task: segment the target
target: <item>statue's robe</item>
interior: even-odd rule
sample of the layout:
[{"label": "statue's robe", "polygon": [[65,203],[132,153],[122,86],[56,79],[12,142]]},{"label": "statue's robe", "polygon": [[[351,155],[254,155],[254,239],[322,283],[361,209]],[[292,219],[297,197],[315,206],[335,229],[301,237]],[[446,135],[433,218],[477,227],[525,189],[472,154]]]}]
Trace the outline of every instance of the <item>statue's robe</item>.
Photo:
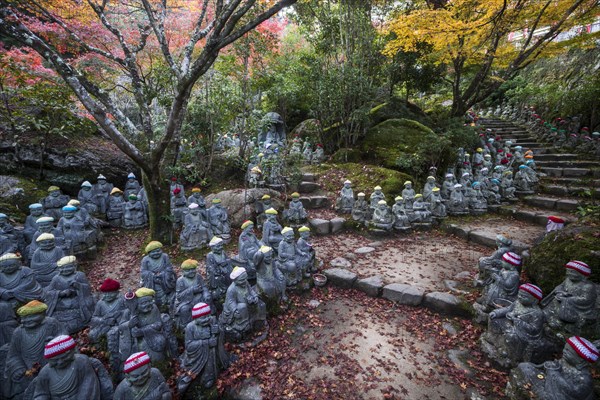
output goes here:
[{"label": "statue's robe", "polygon": [[166,253],[162,253],[160,257],[155,260],[148,255],[143,258],[141,264],[141,274],[142,286],[153,289],[156,293],[155,298],[157,304],[159,308],[165,306],[170,307],[174,298],[176,282],[177,278],[170,261],[169,257]]},{"label": "statue's robe", "polygon": [[100,381],[97,373],[93,367],[92,361],[87,356],[80,354],[75,354],[75,358],[72,365],[65,369],[59,370],[52,368],[48,365],[44,366],[36,379],[35,383],[34,400],[53,400],[57,399],[64,400],[102,400],[102,393]]},{"label": "statue's robe", "polygon": [[134,387],[125,379],[118,385],[115,391],[113,399],[116,400],[170,400],[172,395],[168,386],[159,370],[155,368],[151,368],[151,375],[146,384],[142,388]]},{"label": "statue's robe", "polygon": [[[45,302],[48,306],[47,315],[57,319],[65,328],[69,334],[73,334],[85,328],[91,318],[95,306],[91,291],[90,285],[84,273],[80,271],[76,271],[72,276],[66,277],[59,274],[55,276],[45,291]],[[74,289],[76,293],[67,297],[61,297],[60,293],[68,289]]]}]

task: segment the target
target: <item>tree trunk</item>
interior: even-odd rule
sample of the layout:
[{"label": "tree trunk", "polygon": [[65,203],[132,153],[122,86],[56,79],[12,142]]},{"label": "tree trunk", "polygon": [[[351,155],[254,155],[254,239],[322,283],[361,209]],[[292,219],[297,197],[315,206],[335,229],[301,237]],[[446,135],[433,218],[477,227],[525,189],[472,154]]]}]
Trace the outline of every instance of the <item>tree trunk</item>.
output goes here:
[{"label": "tree trunk", "polygon": [[150,240],[157,240],[164,244],[174,244],[175,238],[172,226],[170,206],[170,192],[168,183],[159,171],[156,171],[150,176],[143,174],[143,184],[147,194],[149,212],[150,236]]}]

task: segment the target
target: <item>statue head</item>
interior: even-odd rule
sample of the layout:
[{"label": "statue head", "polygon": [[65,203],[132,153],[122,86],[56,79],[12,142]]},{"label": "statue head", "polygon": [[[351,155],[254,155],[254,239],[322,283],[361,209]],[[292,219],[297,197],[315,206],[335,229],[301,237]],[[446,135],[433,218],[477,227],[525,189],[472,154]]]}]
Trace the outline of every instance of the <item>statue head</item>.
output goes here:
[{"label": "statue head", "polygon": [[110,303],[117,299],[119,294],[120,284],[119,282],[110,278],[106,278],[103,282],[99,288],[99,290],[102,294],[102,298],[105,302]]},{"label": "statue head", "polygon": [[366,197],[365,193],[361,192],[357,194],[358,201],[364,201],[365,199],[365,195]]},{"label": "statue head", "polygon": [[33,300],[28,303],[17,309],[17,314],[20,318],[22,327],[27,330],[32,330],[37,328],[42,324],[46,317],[46,311],[49,307],[47,305],[37,300]]},{"label": "statue head", "polygon": [[193,306],[192,311],[192,319],[196,325],[205,326],[209,325],[211,320],[211,310],[209,305],[205,303],[201,302]]},{"label": "statue head", "polygon": [[105,184],[107,180],[106,181],[106,177],[104,177],[101,173],[97,178],[97,183],[101,185]]},{"label": "statue head", "polygon": [[69,276],[73,275],[76,271],[77,267],[76,257],[71,255],[72,256],[65,256],[57,261],[57,267],[58,271],[61,276]]},{"label": "statue head", "polygon": [[198,266],[198,261],[193,259],[187,259],[181,264],[181,268],[183,276],[189,279],[192,279],[196,277],[197,270]]},{"label": "statue head", "polygon": [[449,182],[451,182],[453,180],[454,176],[455,175],[448,173],[450,174],[446,174],[445,176],[445,180]]},{"label": "statue head", "polygon": [[71,219],[74,217],[77,210],[78,209],[74,206],[70,205],[67,205],[62,208],[63,216],[66,219]]},{"label": "statue head", "polygon": [[266,216],[269,221],[276,221],[276,218],[278,213],[274,208],[270,208],[266,210],[265,213]]},{"label": "statue head", "polygon": [[393,200],[395,200],[395,204],[400,205],[403,203],[403,198],[404,197],[398,196]]},{"label": "statue head", "polygon": [[151,369],[150,358],[146,352],[133,353],[125,362],[124,367],[125,378],[130,385],[134,387],[143,387],[147,383],[151,376]]},{"label": "statue head", "polygon": [[216,208],[222,208],[221,199],[217,198],[214,198],[212,201],[212,205]]},{"label": "statue head", "polygon": [[230,278],[236,286],[246,286],[247,284],[247,273],[245,268],[241,267],[235,267],[231,273],[230,274]]},{"label": "statue head", "polygon": [[381,210],[386,210],[387,208],[387,204],[385,200],[380,200],[378,203],[378,209]]},{"label": "statue head", "polygon": [[293,229],[289,227],[284,227],[281,232],[285,241],[288,243],[291,243],[294,239],[294,231]]},{"label": "statue head", "polygon": [[50,217],[42,217],[38,219],[37,218],[36,223],[38,230],[42,233],[51,233],[54,227],[53,222],[54,222],[54,218]]},{"label": "statue head", "polygon": [[49,366],[54,369],[62,370],[67,368],[71,365],[75,358],[76,344],[73,338],[68,335],[60,335],[51,340],[44,348],[44,358],[47,359]]},{"label": "statue head", "polygon": [[85,191],[90,191],[92,188],[92,184],[88,181],[84,181],[81,186],[81,189]]},{"label": "statue head", "polygon": [[131,172],[131,173],[128,174],[127,178],[128,182],[133,182],[137,179],[136,178],[135,174]]},{"label": "statue head", "polygon": [[350,180],[346,180],[345,182],[344,180],[344,187],[349,188],[351,187],[351,182]]},{"label": "statue head", "polygon": [[53,234],[49,233],[41,233],[36,240],[36,242],[41,249],[46,250],[51,250],[55,248],[55,238]]},{"label": "statue head", "polygon": [[197,187],[194,187],[192,190],[192,196],[197,199],[199,199],[201,196],[201,189]]},{"label": "statue head", "polygon": [[18,271],[21,267],[21,258],[19,255],[12,253],[6,253],[0,257],[0,272],[6,275],[11,275]]},{"label": "statue head", "polygon": [[254,261],[256,265],[260,264],[260,262],[264,262],[269,265],[272,261],[273,257],[273,250],[271,247],[262,245],[264,246],[260,246],[259,252],[257,252],[254,258]]},{"label": "statue head", "polygon": [[502,268],[506,270],[511,270],[513,269],[521,266],[522,261],[521,257],[517,254],[513,252],[506,252],[502,257]]},{"label": "statue head", "polygon": [[212,252],[217,254],[221,254],[223,252],[224,242],[220,237],[214,236],[213,237],[209,243],[209,248],[210,246]]},{"label": "statue head", "polygon": [[383,189],[379,186],[377,186],[374,188],[374,192],[378,194],[381,194],[382,190]]},{"label": "statue head", "polygon": [[412,187],[412,182],[410,181],[405,181],[404,185],[406,189],[411,189]]},{"label": "statue head", "polygon": [[254,226],[254,225],[253,221],[249,220],[245,220],[241,226],[242,230],[249,233],[249,232],[253,232]]},{"label": "statue head", "polygon": [[440,195],[440,189],[437,187],[435,187],[433,188],[431,193],[433,197],[439,197]]},{"label": "statue head", "polygon": [[43,208],[42,204],[38,203],[34,203],[34,204],[29,205],[30,215],[34,217],[40,217],[43,213]]},{"label": "statue head", "polygon": [[303,226],[298,229],[298,230],[300,237],[304,239],[308,239],[310,236],[310,228],[306,226]]},{"label": "statue head", "polygon": [[300,201],[300,199],[299,201],[300,196],[298,192],[295,192],[291,194],[292,201],[296,203]]},{"label": "statue head", "polygon": [[200,210],[198,204],[194,203],[192,203],[188,206],[189,212],[192,215],[198,215]]},{"label": "statue head", "polygon": [[49,196],[54,197],[58,197],[60,194],[60,188],[56,186],[50,186],[48,189]]},{"label": "statue head", "polygon": [[540,302],[543,296],[543,292],[538,286],[528,283],[525,284],[521,284],[519,288],[517,300],[523,305],[527,307],[530,307]]},{"label": "statue head", "polygon": [[145,251],[148,256],[153,259],[157,259],[161,257],[163,252],[162,253],[162,248],[163,246],[161,242],[157,241],[150,241],[145,248]]},{"label": "statue head", "polygon": [[591,268],[585,263],[581,261],[573,260],[565,264],[566,272],[566,278],[573,282],[580,282],[587,279],[591,274]]},{"label": "statue head", "polygon": [[155,303],[154,297],[156,292],[152,289],[143,287],[135,291],[135,296],[137,299],[137,310],[142,314],[147,314],[153,310]]},{"label": "statue head", "polygon": [[423,202],[423,198],[422,193],[421,195],[420,193],[415,195],[415,203],[421,203]]},{"label": "statue head", "polygon": [[563,353],[562,360],[578,369],[584,368],[590,363],[595,363],[598,359],[600,353],[594,344],[585,338],[578,336],[573,336],[568,339],[563,349]]},{"label": "statue head", "polygon": [[124,194],[123,193],[119,188],[115,187],[111,190],[111,191],[110,195],[116,197],[120,197]]}]

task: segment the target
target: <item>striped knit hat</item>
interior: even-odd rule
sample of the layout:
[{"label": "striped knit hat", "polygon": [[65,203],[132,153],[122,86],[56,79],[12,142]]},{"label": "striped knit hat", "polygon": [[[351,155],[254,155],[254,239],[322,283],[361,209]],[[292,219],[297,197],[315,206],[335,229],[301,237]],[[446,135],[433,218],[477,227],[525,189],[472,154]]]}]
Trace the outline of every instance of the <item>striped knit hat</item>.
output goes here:
[{"label": "striped knit hat", "polygon": [[538,300],[538,301],[542,299],[543,295],[543,293],[541,289],[537,286],[529,283],[525,283],[525,284],[520,285],[519,290],[521,290],[530,294]]},{"label": "striped knit hat", "polygon": [[192,309],[192,319],[195,319],[203,316],[208,315],[212,312],[209,305],[201,302],[202,303],[197,303]]},{"label": "striped knit hat", "polygon": [[522,261],[521,257],[515,253],[513,252],[508,252],[503,255],[502,260],[512,265],[517,267],[521,265]]},{"label": "striped knit hat", "polygon": [[60,335],[51,340],[44,348],[44,358],[48,359],[68,351],[75,348],[76,344],[74,340],[71,336],[67,335]]},{"label": "striped knit hat", "polygon": [[591,275],[591,269],[585,262],[573,260],[569,262],[564,266],[568,269],[572,269],[578,272],[587,277]]},{"label": "striped knit hat", "polygon": [[150,359],[149,355],[145,352],[137,352],[128,357],[124,365],[124,373],[129,373],[145,365],[150,363]]},{"label": "striped knit hat", "polygon": [[598,359],[600,354],[597,348],[588,340],[584,338],[577,336],[573,336],[566,341],[577,353],[580,357],[589,362],[596,362]]}]

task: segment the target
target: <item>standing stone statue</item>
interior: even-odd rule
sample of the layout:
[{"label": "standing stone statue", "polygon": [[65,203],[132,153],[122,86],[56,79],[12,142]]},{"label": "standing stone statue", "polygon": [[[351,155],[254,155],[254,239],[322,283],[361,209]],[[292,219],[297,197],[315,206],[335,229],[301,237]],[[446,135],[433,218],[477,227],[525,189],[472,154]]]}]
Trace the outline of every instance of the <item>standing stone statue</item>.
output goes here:
[{"label": "standing stone statue", "polygon": [[505,253],[513,251],[512,240],[502,235],[496,235],[496,242],[497,250],[488,257],[481,257],[478,262],[479,270],[479,281],[482,282],[488,279],[492,272],[497,272],[501,269],[502,258]]},{"label": "standing stone statue", "polygon": [[110,183],[108,183],[106,178],[101,173],[97,178],[97,183],[93,185],[93,191],[96,197],[96,203],[98,206],[98,211],[101,215],[105,215],[107,207],[110,194],[114,186]]},{"label": "standing stone statue", "polygon": [[76,343],[73,338],[67,335],[61,335],[54,338],[45,346],[44,355],[48,362],[41,370],[35,381],[34,399],[89,400],[110,400],[113,396],[113,387],[107,372],[99,361],[84,355],[76,353]]},{"label": "standing stone statue", "polygon": [[24,238],[26,245],[29,245],[32,241],[34,235],[38,229],[36,222],[38,219],[44,216],[43,211],[43,207],[41,203],[35,203],[30,205],[29,206],[30,214],[26,218],[23,232]]},{"label": "standing stone statue", "polygon": [[521,400],[533,398],[544,400],[595,400],[593,379],[589,369],[590,364],[597,362],[599,356],[599,352],[595,345],[585,338],[577,336],[572,336],[566,341],[561,359],[554,361],[547,361],[540,365],[525,362],[518,365],[518,368],[512,369],[506,391],[509,398],[513,400]]},{"label": "standing stone statue", "polygon": [[369,218],[377,207],[378,207],[378,205],[381,200],[385,200],[385,195],[382,191],[382,189],[379,185],[374,188],[374,192],[370,195],[370,213]]},{"label": "standing stone statue", "polygon": [[518,293],[519,283],[519,271],[516,269],[521,267],[521,257],[515,253],[511,252],[506,252],[502,258],[502,269],[498,272],[493,272],[488,280],[484,284],[484,289],[482,295],[474,306],[477,311],[487,314],[499,304],[498,302],[504,303],[514,301]]},{"label": "standing stone statue", "polygon": [[446,207],[440,194],[440,189],[436,187],[432,189],[430,196],[430,210],[434,218],[438,220],[446,218],[447,214]]},{"label": "standing stone statue", "polygon": [[223,303],[227,289],[231,282],[229,277],[233,269],[231,260],[225,252],[224,249],[224,243],[222,239],[214,236],[209,243],[211,250],[206,257],[206,273],[208,282],[208,286],[212,294],[212,298],[219,306]]},{"label": "standing stone statue", "polygon": [[246,272],[244,268],[237,267],[230,273],[231,284],[227,290],[226,297],[223,307],[223,311],[220,316],[221,323],[225,331],[226,336],[231,338],[234,341],[242,340],[247,334],[256,329],[259,329],[266,324],[266,308],[265,304],[260,298],[252,286],[248,284]]},{"label": "standing stone statue", "polygon": [[502,175],[501,186],[500,184],[502,198],[510,200],[515,198],[515,192],[516,188],[514,186],[513,177],[513,173],[509,170],[505,170]]},{"label": "standing stone statue", "polygon": [[238,240],[239,259],[244,264],[250,279],[256,279],[256,267],[254,263],[254,256],[262,245],[254,233],[254,223],[248,219],[241,225],[242,231]]},{"label": "standing stone statue", "polygon": [[206,218],[206,213],[202,214],[197,203],[191,203],[188,207],[188,211],[184,218],[183,229],[180,236],[180,246],[182,250],[189,251],[197,249],[201,249],[204,245],[206,245],[212,236],[209,224]]},{"label": "standing stone statue", "polygon": [[43,205],[44,213],[49,216],[54,218],[57,222],[62,216],[62,208],[67,204],[69,200],[69,196],[62,194],[59,187],[55,186],[50,186],[48,189],[48,196],[42,199],[40,202]]},{"label": "standing stone statue", "polygon": [[316,264],[316,253],[312,245],[309,240],[310,238],[310,228],[306,226],[301,226],[298,230],[300,236],[296,244],[296,259],[302,274],[306,277],[310,276],[310,273],[315,272],[317,267]]},{"label": "standing stone statue", "polygon": [[47,305],[34,299],[17,310],[22,324],[15,329],[11,336],[6,357],[6,367],[0,371],[0,376],[3,376],[2,382],[3,392],[8,399],[20,399],[38,372],[38,366],[43,367],[47,361],[44,357],[44,347],[47,342],[64,331],[59,323],[54,319],[46,316]]},{"label": "standing stone statue", "polygon": [[289,227],[286,227],[281,231],[283,238],[279,245],[278,255],[276,264],[286,278],[287,286],[296,286],[302,278],[301,271],[297,263],[295,237],[293,229]]},{"label": "standing stone statue", "polygon": [[565,337],[570,334],[579,334],[585,329],[594,325],[598,319],[598,309],[596,308],[598,296],[596,285],[587,279],[591,274],[591,269],[585,262],[573,260],[569,262],[565,265],[566,271],[566,279],[551,292],[541,303],[547,322],[550,331],[559,338]]},{"label": "standing stone statue", "polygon": [[69,334],[73,334],[85,328],[91,318],[95,305],[92,297],[90,285],[84,273],[76,270],[77,265],[75,256],[64,256],[57,263],[58,274],[54,276],[50,284],[45,290],[45,302],[48,306],[47,315],[53,317],[61,323]]},{"label": "standing stone statue", "polygon": [[182,226],[183,222],[184,215],[187,210],[187,200],[185,194],[183,190],[177,187],[172,193],[170,205],[171,213],[173,220],[173,225],[174,229],[178,229]]},{"label": "standing stone statue", "polygon": [[488,329],[482,336],[480,340],[484,351],[497,362],[505,367],[513,367],[523,361],[532,361],[544,344],[542,338],[543,332],[544,316],[539,304],[543,294],[541,288],[529,283],[520,286],[517,298],[510,306],[497,309],[489,313]]},{"label": "standing stone statue", "polygon": [[454,189],[455,181],[455,177],[453,174],[449,173],[445,175],[445,179],[442,185],[441,191],[441,195],[444,200],[449,200],[451,194]]},{"label": "standing stone statue", "polygon": [[369,215],[369,205],[365,199],[365,193],[361,192],[357,194],[357,199],[353,206],[352,211],[352,216],[353,220],[362,223],[366,223],[367,219]]},{"label": "standing stone statue", "polygon": [[38,247],[33,254],[30,265],[37,281],[43,288],[47,287],[57,272],[57,263],[64,255],[63,250],[56,246],[54,235],[47,233],[42,233],[36,240]]},{"label": "standing stone statue", "polygon": [[434,176],[428,176],[425,185],[424,184],[423,195],[424,201],[429,202],[431,202],[431,194],[433,189],[438,187],[437,186],[436,180]]},{"label": "standing stone statue", "polygon": [[308,215],[300,199],[299,193],[295,192],[291,194],[292,200],[289,205],[289,209],[283,211],[283,217],[286,222],[293,225],[299,225],[306,222]]},{"label": "standing stone statue", "polygon": [[182,375],[178,382],[178,390],[180,394],[185,392],[193,381],[205,389],[211,388],[216,382],[220,371],[228,368],[231,362],[231,358],[224,348],[224,333],[216,318],[211,315],[211,308],[207,303],[198,302],[191,310],[191,320],[185,328],[185,351],[182,357],[181,364],[182,368],[186,373]]},{"label": "standing stone statue", "polygon": [[371,222],[371,224],[374,228],[389,231],[391,230],[394,222],[392,214],[385,200],[380,200],[378,203],[377,208],[375,208]]},{"label": "standing stone statue", "polygon": [[119,325],[119,357],[122,362],[126,360],[129,354],[139,351],[143,351],[149,354],[150,357],[157,362],[166,359],[168,355],[176,355],[176,344],[173,340],[171,319],[168,314],[161,314],[155,302],[155,291],[149,288],[143,287],[135,291],[136,307],[131,311],[126,312],[122,322]]},{"label": "standing stone statue", "polygon": [[221,200],[217,198],[212,200],[212,206],[207,210],[208,215],[208,219],[210,226],[211,231],[213,235],[219,237],[228,243],[231,238],[230,230],[231,231],[227,210],[222,207]]},{"label": "standing stone statue", "polygon": [[404,202],[402,196],[398,196],[395,198],[395,202],[392,208],[392,212],[394,220],[393,228],[401,232],[407,232],[411,230],[411,224],[409,218],[406,213],[404,206]]},{"label": "standing stone statue", "polygon": [[88,181],[84,181],[81,186],[80,190],[77,197],[80,202],[82,208],[85,208],[89,213],[94,215],[98,213],[98,201],[95,194],[92,190],[92,184]]},{"label": "standing stone statue", "polygon": [[210,292],[202,277],[197,271],[198,265],[198,261],[191,259],[187,259],[181,264],[182,276],[177,279],[175,301],[173,314],[175,318],[177,325],[180,329],[184,329],[192,319],[192,309],[193,305],[202,302],[212,305],[212,297]]},{"label": "standing stone statue", "polygon": [[158,369],[151,367],[151,359],[147,352],[141,351],[130,355],[125,361],[123,369],[125,377],[119,384],[115,390],[113,400],[172,400],[172,395],[168,386],[162,374]]},{"label": "standing stone statue", "polygon": [[265,211],[267,218],[263,225],[262,238],[262,242],[277,251],[279,244],[283,238],[281,231],[282,231],[282,227],[277,220],[277,211],[272,208]]},{"label": "standing stone statue", "polygon": [[159,309],[170,309],[175,293],[176,280],[177,278],[168,255],[162,251],[162,243],[156,241],[152,241],[145,247],[146,256],[142,258],[141,267],[141,286],[152,289],[156,292],[155,300]]},{"label": "standing stone statue", "polygon": [[125,208],[125,200],[123,196],[123,192],[118,188],[114,187],[111,191],[108,203],[106,214],[107,222],[113,227],[121,227],[123,223],[124,214]]},{"label": "standing stone statue", "polygon": [[132,172],[128,174],[124,189],[124,196],[127,197],[131,194],[133,194],[137,195],[140,191],[141,187],[134,173],[133,174]]},{"label": "standing stone statue", "polygon": [[346,180],[340,192],[340,196],[336,199],[336,208],[337,212],[347,214],[351,213],[355,202],[354,197],[353,190],[351,186],[351,181]]},{"label": "standing stone statue", "polygon": [[407,180],[404,184],[404,188],[402,192],[402,196],[404,200],[405,206],[407,208],[412,208],[412,205],[414,201],[416,195],[415,191],[412,187],[412,182]]},{"label": "standing stone statue", "polygon": [[28,268],[21,265],[21,257],[13,253],[6,253],[0,257],[0,347],[10,342],[12,334],[18,325],[15,310],[20,304],[24,304],[33,300],[37,300],[42,298],[42,289],[35,279],[34,273]]},{"label": "standing stone statue", "polygon": [[146,211],[143,203],[139,200],[137,195],[131,194],[128,197],[128,201],[126,202],[124,207],[123,222],[123,227],[126,229],[137,229],[145,227],[148,223]]},{"label": "standing stone statue", "polygon": [[257,267],[256,274],[256,289],[258,293],[265,302],[271,304],[276,304],[282,301],[287,301],[286,289],[287,285],[286,278],[274,261],[274,257],[273,248],[266,246],[261,246],[258,252],[254,256],[254,263]]}]

